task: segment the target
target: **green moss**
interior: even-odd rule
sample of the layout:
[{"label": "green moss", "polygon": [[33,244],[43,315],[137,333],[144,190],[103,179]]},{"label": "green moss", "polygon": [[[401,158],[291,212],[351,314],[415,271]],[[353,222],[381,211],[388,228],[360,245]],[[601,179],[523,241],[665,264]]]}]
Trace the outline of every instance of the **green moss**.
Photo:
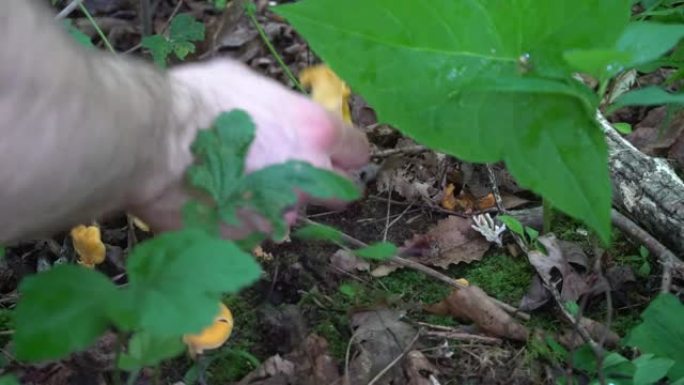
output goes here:
[{"label": "green moss", "polygon": [[525,258],[519,257],[517,258],[505,255],[493,255],[484,257],[481,261],[472,263],[464,272],[463,277],[475,285],[480,287],[491,296],[508,303],[516,303],[522,298],[528,287],[534,274],[533,269]]},{"label": "green moss", "polygon": [[399,296],[404,302],[420,302],[425,304],[429,304],[441,301],[445,297],[450,293],[451,289],[449,286],[430,277],[423,273],[414,270],[402,269],[387,276],[379,279],[379,287],[383,288],[388,293]]},{"label": "green moss", "polygon": [[211,362],[208,369],[208,374],[214,383],[225,383],[238,380],[257,367],[258,359],[251,354],[260,342],[260,333],[257,329],[258,321],[255,307],[249,301],[249,293],[238,295],[231,295],[224,298],[225,304],[230,308],[234,318],[234,326],[232,334],[227,344],[219,350],[210,354]]},{"label": "green moss", "polygon": [[349,337],[350,339],[349,332],[345,333],[344,330],[348,330],[348,322],[343,322],[338,318],[336,323],[334,320],[326,320],[321,322],[314,327],[313,331],[327,340],[330,354],[334,358],[338,360],[344,360]]}]

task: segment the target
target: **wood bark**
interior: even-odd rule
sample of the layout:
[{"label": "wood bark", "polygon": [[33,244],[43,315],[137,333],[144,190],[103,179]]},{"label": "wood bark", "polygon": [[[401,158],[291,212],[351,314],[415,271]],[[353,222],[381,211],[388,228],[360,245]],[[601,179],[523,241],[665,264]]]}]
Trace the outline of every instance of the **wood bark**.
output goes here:
[{"label": "wood bark", "polygon": [[684,255],[684,183],[665,160],[645,155],[620,136],[602,116],[597,117],[606,135],[609,153],[609,165],[613,191],[613,205],[621,212],[659,240],[680,258]]}]

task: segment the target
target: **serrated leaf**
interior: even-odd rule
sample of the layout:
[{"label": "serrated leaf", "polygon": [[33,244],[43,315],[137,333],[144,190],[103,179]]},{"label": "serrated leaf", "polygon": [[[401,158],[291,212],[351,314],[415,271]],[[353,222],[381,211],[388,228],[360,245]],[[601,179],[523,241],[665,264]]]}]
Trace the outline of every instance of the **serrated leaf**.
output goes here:
[{"label": "serrated leaf", "polygon": [[387,260],[396,255],[398,251],[397,247],[393,243],[387,242],[379,242],[370,245],[366,247],[354,250],[354,254],[361,258],[373,260],[382,261]]},{"label": "serrated leaf", "polygon": [[200,41],[204,39],[205,29],[204,24],[195,20],[193,16],[187,13],[181,13],[174,17],[169,28],[169,37],[172,41],[181,42],[185,42]]},{"label": "serrated leaf", "polygon": [[129,371],[139,370],[147,366],[155,366],[165,359],[171,358],[178,355],[185,349],[180,336],[160,336],[144,332],[138,332],[130,339],[127,350],[119,358],[118,364],[119,368]]},{"label": "serrated leaf", "polygon": [[141,42],[141,46],[148,49],[150,52],[156,65],[161,68],[165,68],[167,64],[167,59],[169,54],[173,53],[173,46],[166,37],[159,35],[153,35],[144,37]]},{"label": "serrated leaf", "polygon": [[201,130],[192,145],[192,150],[196,157],[200,159],[201,163],[190,168],[188,173],[191,184],[208,192],[215,202],[221,202],[231,197],[236,189],[236,181],[243,175],[245,164],[245,158],[250,145],[254,138],[255,127],[250,117],[245,111],[236,109],[218,116],[210,130]]},{"label": "serrated leaf", "polygon": [[240,221],[237,214],[239,209],[247,209],[259,213],[270,222],[275,237],[282,237],[288,228],[284,218],[285,209],[293,208],[298,199],[298,191],[319,199],[328,199],[351,200],[359,197],[359,191],[351,181],[331,171],[316,168],[306,162],[294,161],[268,166],[244,176],[244,160],[254,135],[255,127],[248,115],[242,110],[233,110],[218,117],[212,129],[200,132],[192,148],[200,163],[192,167],[188,173],[191,184],[208,192],[217,204],[221,220],[230,225],[239,225]]},{"label": "serrated leaf", "polygon": [[256,171],[245,176],[240,182],[237,193],[222,209],[221,214],[234,219],[236,208],[245,208],[258,211],[268,219],[272,225],[275,237],[280,238],[286,233],[287,227],[283,214],[285,209],[293,207],[298,200],[297,190],[310,196],[325,200],[336,199],[347,201],[357,199],[360,195],[357,187],[348,179],[331,171],[316,168],[306,162],[296,161],[289,161],[285,163],[273,165]]},{"label": "serrated leaf", "polygon": [[70,353],[84,349],[96,340],[99,335],[105,331],[110,324],[109,313],[111,304],[118,299],[117,289],[103,273],[72,265],[60,265],[43,273],[26,278],[19,287],[21,298],[16,309],[15,318],[16,330],[14,337],[17,358],[29,361],[34,361],[59,358]]},{"label": "serrated leaf", "polygon": [[129,257],[127,264],[130,284],[129,289],[141,313],[139,323],[140,327],[155,335],[170,336],[193,332],[198,332],[212,320],[216,312],[216,304],[222,293],[234,293],[259,278],[261,270],[259,266],[248,253],[241,250],[233,243],[215,238],[200,230],[189,229],[160,235],[137,246]]},{"label": "serrated leaf", "polygon": [[633,360],[636,368],[633,379],[633,385],[650,385],[655,383],[664,377],[665,377],[668,371],[674,364],[673,360],[665,358],[655,358],[651,353],[646,355],[643,355]]},{"label": "serrated leaf", "polygon": [[642,353],[651,353],[657,356],[674,360],[674,364],[668,372],[668,378],[677,379],[684,377],[684,330],[681,326],[681,321],[684,317],[684,306],[676,296],[669,294],[661,294],[653,300],[641,315],[643,322],[631,330],[625,341],[627,345],[639,348]]},{"label": "serrated leaf", "polygon": [[572,49],[595,49],[613,46],[629,20],[630,4],[628,0],[542,1],[525,0],[505,1],[461,1],[441,0],[413,3],[386,0],[368,1],[305,0],[276,8],[306,39],[327,64],[374,107],[381,120],[395,125],[404,133],[430,147],[470,161],[489,162],[503,160],[520,183],[546,197],[556,207],[584,221],[597,231],[605,241],[609,238],[611,198],[606,146],[594,116],[598,102],[588,89],[581,87],[571,76],[572,69],[563,60],[563,52]]},{"label": "serrated leaf", "polygon": [[187,42],[175,42],[173,45],[173,50],[178,59],[183,60],[185,59],[188,54],[196,52],[195,51],[195,46],[193,43]]},{"label": "serrated leaf", "polygon": [[325,225],[321,224],[311,224],[300,228],[296,230],[293,234],[294,237],[299,238],[305,240],[313,240],[335,242],[337,243],[342,241],[342,233],[338,230],[330,226]]}]

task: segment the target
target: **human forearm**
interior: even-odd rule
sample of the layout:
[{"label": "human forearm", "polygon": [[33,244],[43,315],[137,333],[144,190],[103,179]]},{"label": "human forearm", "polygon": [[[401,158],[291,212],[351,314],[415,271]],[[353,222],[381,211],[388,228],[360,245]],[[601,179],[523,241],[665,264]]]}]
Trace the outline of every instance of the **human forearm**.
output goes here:
[{"label": "human forearm", "polygon": [[104,213],[135,203],[132,197],[151,197],[163,188],[171,173],[181,173],[189,160],[170,155],[184,126],[178,110],[172,108],[172,95],[177,94],[166,76],[148,65],[77,47],[57,26],[35,0],[4,0],[0,19],[0,121],[0,242],[13,241],[20,237],[35,236],[62,228],[66,225],[93,219]]}]

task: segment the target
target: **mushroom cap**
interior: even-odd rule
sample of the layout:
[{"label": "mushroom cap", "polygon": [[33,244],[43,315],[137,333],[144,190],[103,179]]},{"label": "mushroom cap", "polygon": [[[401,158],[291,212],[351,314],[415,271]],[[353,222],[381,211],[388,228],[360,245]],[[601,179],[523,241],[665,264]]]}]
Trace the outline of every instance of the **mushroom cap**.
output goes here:
[{"label": "mushroom cap", "polygon": [[188,347],[190,355],[194,357],[202,353],[206,350],[216,349],[223,345],[230,337],[233,327],[233,317],[231,312],[225,304],[219,303],[220,310],[218,315],[214,319],[213,323],[204,329],[199,334],[191,335],[185,335],[182,340]]}]

